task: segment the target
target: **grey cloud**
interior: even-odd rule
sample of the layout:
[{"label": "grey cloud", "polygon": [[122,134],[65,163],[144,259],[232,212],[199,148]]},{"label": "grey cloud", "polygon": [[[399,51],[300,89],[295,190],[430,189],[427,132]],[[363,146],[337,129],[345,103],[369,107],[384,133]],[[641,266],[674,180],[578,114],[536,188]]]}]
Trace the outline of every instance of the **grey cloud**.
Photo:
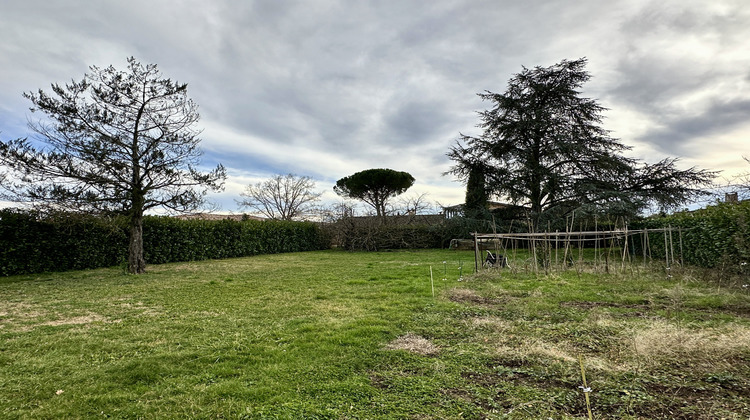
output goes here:
[{"label": "grey cloud", "polygon": [[621,60],[618,65],[618,72],[621,76],[619,83],[608,92],[608,96],[614,97],[619,103],[631,106],[635,106],[647,112],[659,114],[669,111],[675,99],[687,93],[704,87],[706,79],[711,77],[709,71],[692,66],[690,62],[685,61],[679,62],[665,60],[649,55],[631,55]]},{"label": "grey cloud", "polygon": [[[724,13],[704,7],[691,9],[689,3],[652,2],[622,23],[619,28],[625,42],[623,51],[616,60],[616,70],[621,76],[621,81],[613,90],[614,95],[637,104],[665,103],[681,95],[733,74],[737,69],[722,67],[722,60],[735,55],[744,42],[736,37],[738,33],[748,34],[747,21],[740,25],[741,16],[750,17],[750,10],[735,3]],[[710,56],[703,53],[700,49],[710,49]]]},{"label": "grey cloud", "polygon": [[383,140],[396,146],[407,144],[416,145],[429,142],[436,140],[435,136],[443,131],[442,129],[445,124],[450,121],[445,110],[446,106],[442,103],[434,103],[419,101],[408,101],[393,109],[392,113],[386,117],[386,126],[390,128],[387,134],[389,138]]},{"label": "grey cloud", "polygon": [[665,153],[671,155],[684,155],[687,147],[697,141],[709,141],[711,136],[726,132],[748,123],[748,117],[750,113],[750,98],[740,99],[714,103],[697,115],[688,115],[668,121],[663,128],[653,130],[642,136],[639,140],[653,144]]},{"label": "grey cloud", "polygon": [[615,61],[614,71],[616,75],[605,94],[609,105],[616,110],[620,107],[642,115],[641,125],[646,128],[638,140],[649,144],[666,154],[688,154],[701,141],[705,142],[706,138],[748,124],[750,94],[747,90],[747,67],[750,62],[742,52],[745,41],[738,34],[750,35],[747,25],[748,9],[740,2],[725,2],[702,6],[694,3],[653,2],[647,4],[620,25],[619,29],[623,36],[623,50]]},{"label": "grey cloud", "polygon": [[[604,98],[603,105],[645,116],[632,124],[648,125],[644,139],[670,151],[682,142],[741,124],[740,113],[745,111],[747,97],[705,93],[716,87],[750,80],[744,46],[750,35],[747,28],[748,12],[742,1],[716,0],[711,6],[684,0],[603,2],[596,0],[570,2],[490,0],[464,2],[455,0],[354,2],[341,0],[291,1],[214,1],[186,0],[176,7],[170,2],[138,0],[119,2],[4,0],[0,6],[0,21],[6,41],[0,44],[0,64],[5,76],[0,82],[0,100],[10,111],[3,110],[3,123],[16,119],[24,123],[26,109],[15,106],[21,92],[82,76],[88,65],[121,65],[128,54],[159,65],[166,76],[187,83],[207,126],[239,134],[233,141],[224,141],[208,129],[202,135],[210,158],[246,169],[313,174],[333,179],[346,174],[340,164],[386,165],[413,170],[418,180],[433,180],[451,164],[444,155],[459,132],[473,133],[478,120],[474,112],[487,107],[474,94],[485,90],[504,91],[509,77],[524,66],[549,66],[565,58],[589,57],[594,80],[586,94]],[[693,55],[686,41],[699,38],[713,55]],[[299,160],[295,154],[313,150],[321,154],[319,161]],[[685,108],[679,101],[687,95],[702,98]]]}]

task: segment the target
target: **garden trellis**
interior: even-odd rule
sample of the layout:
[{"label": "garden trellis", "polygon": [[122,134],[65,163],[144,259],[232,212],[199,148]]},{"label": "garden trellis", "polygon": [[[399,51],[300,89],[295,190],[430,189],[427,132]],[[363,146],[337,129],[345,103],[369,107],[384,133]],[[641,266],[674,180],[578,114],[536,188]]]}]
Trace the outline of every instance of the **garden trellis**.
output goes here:
[{"label": "garden trellis", "polygon": [[663,261],[668,271],[675,264],[682,265],[682,229],[670,227],[665,228],[647,229],[619,229],[611,230],[515,233],[472,233],[474,245],[475,273],[480,267],[494,264],[486,264],[482,254],[482,250],[494,250],[496,254],[490,258],[495,260],[500,253],[507,258],[510,250],[514,256],[519,247],[528,248],[533,260],[533,270],[538,271],[540,262],[546,272],[553,266],[579,266],[583,261],[583,249],[588,245],[593,247],[595,271],[601,267],[608,272],[615,261],[613,257],[619,256],[621,265],[624,269],[626,262],[634,262],[636,255],[636,239],[639,239],[643,265],[652,260],[652,243],[663,241],[664,257]]}]

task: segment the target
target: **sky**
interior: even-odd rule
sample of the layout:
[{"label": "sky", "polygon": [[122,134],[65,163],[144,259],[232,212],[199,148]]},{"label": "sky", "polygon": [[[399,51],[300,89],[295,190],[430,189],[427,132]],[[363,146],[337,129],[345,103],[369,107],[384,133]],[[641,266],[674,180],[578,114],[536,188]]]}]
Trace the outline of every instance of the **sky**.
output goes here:
[{"label": "sky", "polygon": [[208,197],[223,213],[244,211],[236,203],[245,186],[281,173],[312,177],[327,204],[339,200],[332,188],[337,179],[369,168],[388,168],[411,173],[417,180],[405,197],[427,194],[428,201],[445,206],[463,203],[464,185],[445,173],[452,165],[446,154],[461,134],[479,134],[477,112],[490,107],[475,94],[486,91],[504,92],[511,77],[525,68],[552,66],[562,60],[586,57],[591,78],[581,93],[607,108],[603,127],[632,149],[627,155],[650,162],[678,156],[680,168],[696,167],[720,171],[724,179],[750,169],[743,156],[750,157],[750,3],[746,0],[572,0],[568,1],[514,0],[380,0],[234,1],[226,0],[110,0],[3,0],[0,4],[0,139],[29,136],[30,102],[21,94],[82,78],[90,66],[125,68],[127,56],[157,65],[165,77],[188,84],[189,95],[199,106],[204,168],[208,169],[222,162],[228,173],[224,191]]}]

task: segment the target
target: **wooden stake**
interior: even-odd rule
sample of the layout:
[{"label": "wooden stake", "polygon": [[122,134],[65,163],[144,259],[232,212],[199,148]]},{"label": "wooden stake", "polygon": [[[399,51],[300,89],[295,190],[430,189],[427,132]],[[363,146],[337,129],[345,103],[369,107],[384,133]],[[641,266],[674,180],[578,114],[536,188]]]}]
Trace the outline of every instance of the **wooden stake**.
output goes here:
[{"label": "wooden stake", "polygon": [[589,420],[593,420],[593,417],[591,409],[589,394],[591,391],[587,384],[583,362],[582,355],[579,354],[579,363],[582,377],[583,387],[580,387],[584,393],[587,408],[588,416]]},{"label": "wooden stake", "polygon": [[479,265],[478,261],[479,247],[478,241],[477,234],[475,231],[473,234],[474,241],[475,255],[474,254],[475,260],[475,268],[474,272],[477,273]]},{"label": "wooden stake", "polygon": [[682,227],[678,228],[679,238],[679,245],[680,249],[679,253],[680,257],[680,261],[679,261],[681,266],[684,266],[683,248]]},{"label": "wooden stake", "polygon": [[[559,260],[558,251],[558,242],[559,236],[556,235],[555,238],[555,264],[558,270],[560,270]],[[560,230],[556,230],[556,234],[558,234]]]},{"label": "wooden stake", "polygon": [[650,250],[650,237],[648,231],[648,229],[644,229],[645,240],[644,249],[644,269],[646,266],[647,260],[649,259],[651,255]]},{"label": "wooden stake", "polygon": [[624,231],[625,233],[623,250],[622,259],[622,271],[625,272],[625,261],[626,257],[628,254],[628,227],[626,222],[624,225]]},{"label": "wooden stake", "polygon": [[434,299],[435,295],[434,287],[433,270],[431,264],[430,267],[430,276],[431,284],[432,296]]},{"label": "wooden stake", "polygon": [[664,234],[664,261],[665,259],[667,265],[667,269],[669,269],[669,248],[667,248],[667,232],[665,229]]},{"label": "wooden stake", "polygon": [[598,242],[599,238],[598,233],[598,217],[595,217],[595,233],[596,231],[595,238],[595,247],[594,254],[595,272],[598,272]]},{"label": "wooden stake", "polygon": [[672,228],[670,224],[669,227],[669,237],[670,251],[672,264],[674,264],[675,259],[674,256],[674,247],[672,233]]}]

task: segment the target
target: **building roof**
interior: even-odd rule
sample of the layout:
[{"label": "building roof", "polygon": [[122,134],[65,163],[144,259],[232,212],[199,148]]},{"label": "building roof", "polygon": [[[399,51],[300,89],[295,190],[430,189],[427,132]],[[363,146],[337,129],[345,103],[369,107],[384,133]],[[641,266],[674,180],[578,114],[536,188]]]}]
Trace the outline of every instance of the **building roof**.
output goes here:
[{"label": "building roof", "polygon": [[176,218],[183,220],[232,220],[236,221],[251,220],[263,221],[268,219],[249,215],[245,214],[226,214],[204,213],[190,213],[176,216]]}]

